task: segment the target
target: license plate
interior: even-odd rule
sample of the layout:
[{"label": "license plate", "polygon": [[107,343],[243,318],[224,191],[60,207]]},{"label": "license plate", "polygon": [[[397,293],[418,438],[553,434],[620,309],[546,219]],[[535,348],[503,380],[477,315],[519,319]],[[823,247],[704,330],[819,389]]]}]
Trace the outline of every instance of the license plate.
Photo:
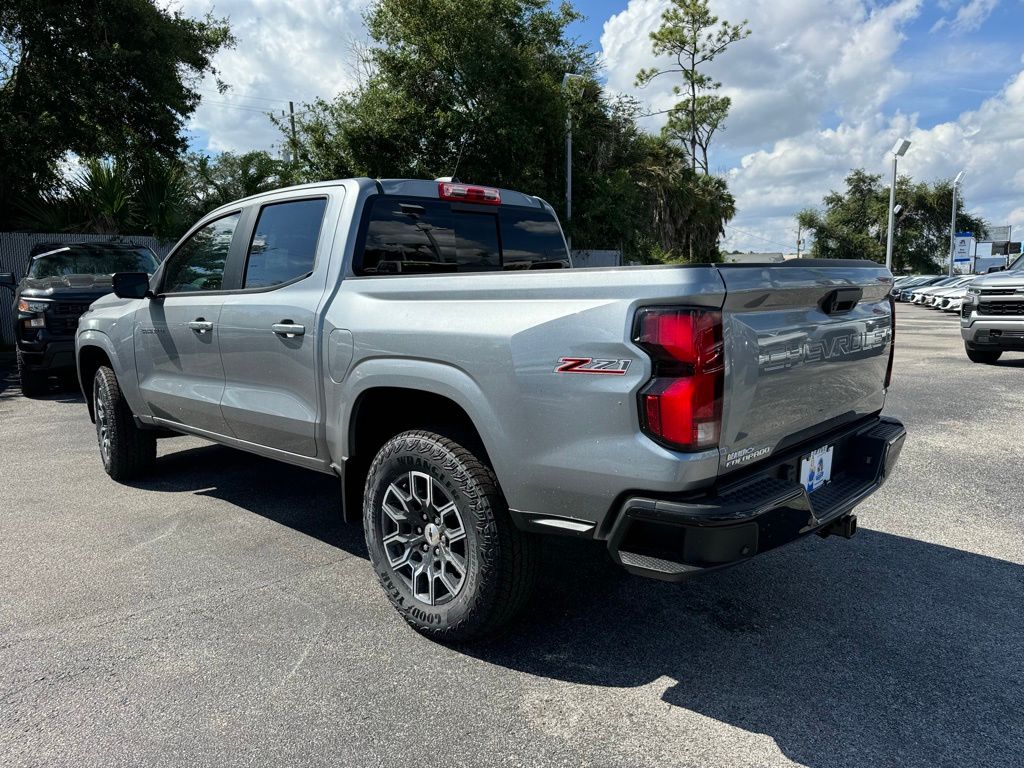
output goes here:
[{"label": "license plate", "polygon": [[800,483],[809,492],[813,492],[829,482],[831,477],[833,446],[825,446],[814,451],[801,459]]}]

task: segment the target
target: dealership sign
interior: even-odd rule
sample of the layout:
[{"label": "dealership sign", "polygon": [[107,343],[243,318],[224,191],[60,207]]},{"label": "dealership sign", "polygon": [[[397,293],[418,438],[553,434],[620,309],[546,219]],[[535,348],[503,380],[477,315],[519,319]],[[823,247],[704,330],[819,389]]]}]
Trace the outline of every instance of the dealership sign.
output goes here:
[{"label": "dealership sign", "polygon": [[972,233],[968,232],[958,232],[955,237],[953,258],[954,268],[963,271],[970,271],[970,266],[974,256],[975,250],[975,241]]}]

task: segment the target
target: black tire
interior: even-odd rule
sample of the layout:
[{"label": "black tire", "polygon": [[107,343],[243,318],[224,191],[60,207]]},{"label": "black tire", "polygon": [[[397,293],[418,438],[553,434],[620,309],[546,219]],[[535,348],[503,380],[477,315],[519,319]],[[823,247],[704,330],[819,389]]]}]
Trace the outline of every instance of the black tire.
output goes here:
[{"label": "black tire", "polygon": [[156,440],[155,433],[141,429],[135,424],[133,415],[120,389],[115,375],[111,368],[102,365],[97,371],[93,383],[93,393],[96,422],[97,437],[104,469],[110,477],[119,482],[124,482],[141,476],[152,468],[156,457]]},{"label": "black tire", "polygon": [[20,387],[23,395],[27,397],[35,397],[46,393],[48,386],[48,380],[45,371],[39,371],[31,369],[24,359],[20,348],[16,353],[16,357]]},{"label": "black tire", "polygon": [[992,364],[999,360],[1002,354],[1002,350],[987,350],[979,349],[969,344],[965,343],[965,350],[968,358],[975,363],[988,364]]},{"label": "black tire", "polygon": [[[505,629],[526,605],[535,582],[538,563],[538,540],[515,527],[493,471],[469,450],[453,440],[428,431],[409,431],[393,437],[380,449],[369,470],[364,493],[363,520],[370,562],[394,607],[415,630],[436,641],[463,644],[493,636]],[[454,506],[464,537],[455,542],[459,529],[451,527],[452,519],[442,515],[442,525],[423,528],[422,535],[415,534],[425,506],[412,489],[414,475],[424,484],[426,475],[436,483],[424,497],[440,495],[450,510]],[[394,535],[406,529],[412,544],[408,546],[407,563],[394,567],[385,546],[385,526],[394,526]],[[441,585],[446,595],[438,598],[434,589],[446,573],[451,581],[459,575],[449,563],[459,558],[459,545],[465,573],[454,594]],[[398,523],[392,515],[385,521],[384,499],[390,499],[389,508],[398,510],[395,499],[404,483],[411,491],[400,517],[409,521]],[[414,595],[412,583],[429,584],[429,599],[448,600],[434,605]],[[434,570],[415,576],[417,554],[423,567],[429,559]],[[445,544],[445,531],[450,537],[447,549],[430,548],[426,538],[432,534],[434,544]],[[425,544],[429,548],[425,555],[419,552]]]}]

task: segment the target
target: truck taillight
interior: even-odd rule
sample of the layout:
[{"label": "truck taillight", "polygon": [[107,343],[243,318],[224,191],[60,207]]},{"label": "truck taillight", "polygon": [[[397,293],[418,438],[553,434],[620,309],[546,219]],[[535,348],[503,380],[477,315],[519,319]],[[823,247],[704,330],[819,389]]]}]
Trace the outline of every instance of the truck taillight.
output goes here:
[{"label": "truck taillight", "polygon": [[501,203],[499,189],[448,182],[439,182],[438,191],[440,199],[449,201],[473,203],[497,205]]},{"label": "truck taillight", "polygon": [[891,326],[889,355],[884,382],[884,387],[889,388],[891,384],[894,359],[896,327],[896,322],[895,299],[890,295],[889,299],[891,316],[890,322]]},{"label": "truck taillight", "polygon": [[724,362],[721,312],[713,309],[643,308],[637,314],[635,340],[652,358],[652,378],[639,394],[640,412],[644,430],[654,439],[670,448],[686,451],[701,450],[717,446],[720,440],[724,378]]}]

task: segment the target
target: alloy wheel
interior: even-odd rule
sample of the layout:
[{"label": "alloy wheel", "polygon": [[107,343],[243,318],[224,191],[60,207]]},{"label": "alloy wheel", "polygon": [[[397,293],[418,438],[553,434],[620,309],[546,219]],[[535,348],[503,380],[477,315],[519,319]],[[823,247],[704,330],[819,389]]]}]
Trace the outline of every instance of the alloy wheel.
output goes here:
[{"label": "alloy wheel", "polygon": [[464,522],[456,503],[438,481],[425,472],[410,471],[390,484],[382,497],[381,523],[384,549],[390,566],[411,591],[415,599],[432,606],[442,605],[457,597],[465,582],[467,573],[467,540]]},{"label": "alloy wheel", "polygon": [[102,397],[95,397],[95,404],[96,416],[98,431],[98,440],[102,458],[106,463],[109,459],[110,453],[110,430],[108,410]]}]

